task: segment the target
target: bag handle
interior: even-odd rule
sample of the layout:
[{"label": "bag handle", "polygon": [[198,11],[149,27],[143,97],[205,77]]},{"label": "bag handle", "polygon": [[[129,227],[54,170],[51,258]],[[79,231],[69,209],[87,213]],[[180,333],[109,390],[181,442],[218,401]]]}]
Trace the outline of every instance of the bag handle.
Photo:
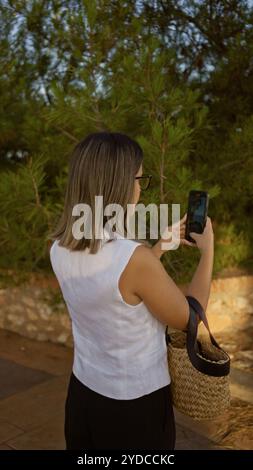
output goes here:
[{"label": "bag handle", "polygon": [[213,345],[220,349],[222,349],[218,344],[215,339],[211,333],[208,321],[205,313],[201,305],[198,300],[194,297],[188,295],[186,298],[189,304],[199,316],[200,318],[203,322],[207,330],[208,330],[210,339]]},{"label": "bag handle", "polygon": [[[201,305],[197,300],[197,299],[191,296],[186,296],[189,305],[190,311],[189,319],[187,327],[186,338],[186,343],[188,355],[190,360],[192,364],[198,371],[207,375],[219,377],[225,376],[229,374],[230,370],[230,358],[228,354],[222,349],[216,341],[211,333],[207,319],[204,311]],[[225,362],[220,363],[203,358],[200,354],[199,349],[199,342],[197,341],[198,327],[198,323],[196,313],[197,313],[203,322],[209,333],[210,339],[213,345],[222,351],[226,355],[227,359]],[[166,340],[167,346],[169,341],[168,326],[166,326]]]}]

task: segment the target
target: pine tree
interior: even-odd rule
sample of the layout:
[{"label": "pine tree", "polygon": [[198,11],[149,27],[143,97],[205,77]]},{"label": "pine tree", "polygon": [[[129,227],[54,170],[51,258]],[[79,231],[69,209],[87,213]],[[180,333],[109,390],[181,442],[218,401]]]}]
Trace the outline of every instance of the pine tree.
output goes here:
[{"label": "pine tree", "polygon": [[[0,81],[0,209],[0,267],[21,270],[50,270],[48,254],[48,235],[62,209],[70,153],[74,145],[90,132],[104,130],[123,132],[138,140],[144,151],[144,171],[154,174],[149,192],[143,193],[141,203],[181,203],[181,215],[186,211],[189,189],[205,189],[211,196],[209,215],[216,224],[216,241],[215,272],[225,267],[249,261],[252,238],[252,153],[252,72],[251,61],[253,44],[251,23],[253,10],[247,2],[231,1],[229,13],[222,1],[151,2],[95,0],[54,0],[25,2],[18,0],[0,0],[0,62],[2,70]],[[183,247],[165,254],[162,261],[175,280],[186,282],[196,264],[196,251]]]}]

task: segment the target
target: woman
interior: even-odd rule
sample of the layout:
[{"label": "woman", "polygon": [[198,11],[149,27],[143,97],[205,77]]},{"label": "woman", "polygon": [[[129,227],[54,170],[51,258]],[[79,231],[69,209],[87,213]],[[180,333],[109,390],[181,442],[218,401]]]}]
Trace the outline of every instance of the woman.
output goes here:
[{"label": "woman", "polygon": [[[163,253],[160,240],[152,247],[142,242],[120,236],[107,228],[103,232],[105,236],[102,241],[95,238],[93,223],[91,238],[74,237],[72,229],[77,217],[72,215],[73,207],[81,203],[89,204],[94,215],[95,196],[103,195],[103,205],[118,203],[124,210],[124,234],[126,227],[127,204],[137,204],[145,180],[142,167],[143,153],[137,142],[120,133],[97,132],[89,135],[75,147],[71,160],[63,214],[51,238],[55,240],[50,250],[50,257],[53,269],[57,277],[71,318],[74,343],[74,359],[65,406],[65,429],[66,449],[138,449],[169,450],[175,448],[175,423],[171,395],[165,336],[166,325],[181,330],[187,329],[189,314],[188,301],[167,273],[160,260]],[[191,234],[202,253],[198,267],[186,294],[195,296],[205,309],[208,301],[213,261],[213,232],[209,217],[203,235]],[[181,244],[196,246],[184,239],[186,214],[180,222],[180,232]]]}]

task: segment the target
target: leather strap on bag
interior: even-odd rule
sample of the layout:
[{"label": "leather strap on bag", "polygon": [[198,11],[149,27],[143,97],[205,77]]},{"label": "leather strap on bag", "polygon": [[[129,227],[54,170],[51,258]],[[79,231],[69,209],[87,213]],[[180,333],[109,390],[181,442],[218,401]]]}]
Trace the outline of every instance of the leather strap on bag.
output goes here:
[{"label": "leather strap on bag", "polygon": [[186,298],[189,304],[199,316],[200,317],[209,333],[210,339],[213,345],[214,345],[220,349],[221,349],[211,333],[207,318],[205,313],[201,305],[198,300],[194,297],[190,296],[186,296]]},{"label": "leather strap on bag", "polygon": [[[186,335],[186,345],[189,358],[193,366],[200,372],[210,376],[220,377],[228,375],[230,371],[230,360],[229,356],[219,345],[211,333],[206,315],[201,305],[197,300],[197,299],[191,296],[186,296],[190,308],[190,312]],[[196,312],[203,322],[209,333],[210,340],[214,346],[223,352],[226,357],[222,362],[215,362],[201,356],[199,344],[197,340],[198,328],[198,321],[196,316]],[[167,334],[168,327],[166,327],[166,340],[167,346],[170,340],[168,332]]]}]

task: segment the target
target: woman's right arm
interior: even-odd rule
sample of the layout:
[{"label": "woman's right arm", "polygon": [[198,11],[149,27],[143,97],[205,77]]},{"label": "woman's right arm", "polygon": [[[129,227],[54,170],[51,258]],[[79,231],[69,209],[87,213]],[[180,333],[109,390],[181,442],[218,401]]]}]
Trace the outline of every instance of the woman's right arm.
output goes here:
[{"label": "woman's right arm", "polygon": [[202,307],[204,311],[206,311],[210,294],[213,266],[214,254],[214,250],[212,246],[208,249],[203,251],[197,268],[191,281],[187,288],[186,295],[194,297],[198,300]]},{"label": "woman's right arm", "polygon": [[206,311],[209,299],[212,276],[214,256],[214,238],[211,220],[208,216],[207,221],[203,234],[193,234],[193,237],[196,241],[198,247],[201,253],[201,257],[198,266],[190,283],[187,289],[186,295],[189,295],[194,297],[198,300],[202,307],[204,311]]},{"label": "woman's right arm", "polygon": [[[185,296],[168,274],[163,265],[150,248],[143,246],[136,247],[131,265],[129,275],[129,279],[131,279],[132,289],[135,294],[142,299],[149,310],[161,323],[175,329],[186,330],[189,318],[189,306]],[[201,257],[198,266],[188,289],[187,295],[192,295],[197,299],[205,310],[208,302],[212,274],[213,258],[213,232],[210,218],[208,216],[206,226],[203,234],[190,234],[196,241],[196,246],[201,250]]]},{"label": "woman's right arm", "polygon": [[151,249],[145,246],[140,246],[135,249],[133,260],[129,266],[129,279],[131,279],[132,290],[137,296],[141,298],[148,309],[161,323],[175,329],[183,330],[187,328],[189,317],[189,305],[184,295],[180,290],[172,279],[168,274],[160,260],[154,254]]}]

